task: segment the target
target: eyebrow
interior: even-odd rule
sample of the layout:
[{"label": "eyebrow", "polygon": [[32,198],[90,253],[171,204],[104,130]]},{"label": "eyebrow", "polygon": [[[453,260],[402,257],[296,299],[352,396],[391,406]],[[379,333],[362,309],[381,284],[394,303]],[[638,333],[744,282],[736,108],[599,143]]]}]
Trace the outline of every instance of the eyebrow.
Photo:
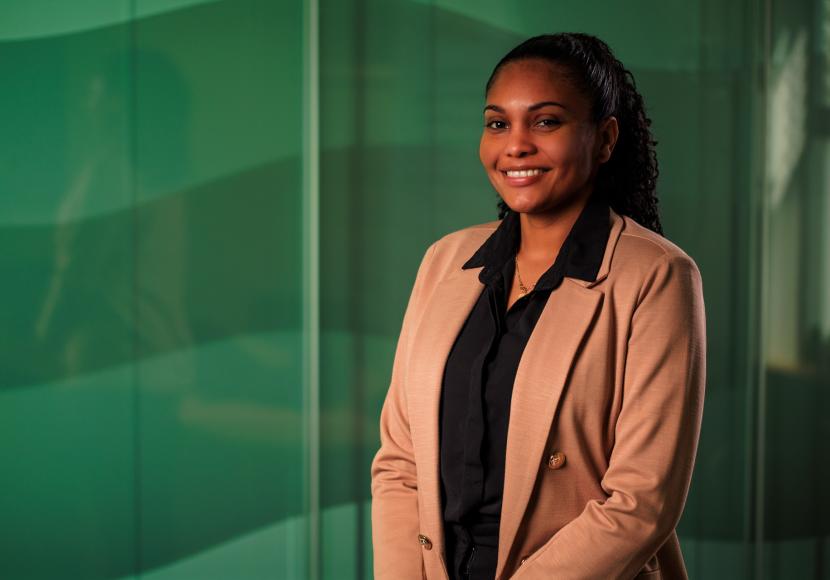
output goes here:
[{"label": "eyebrow", "polygon": [[[567,107],[558,102],[554,101],[545,101],[536,103],[528,107],[528,111],[533,111],[546,106],[556,106],[561,108],[567,110]],[[505,113],[505,110],[503,108],[493,104],[489,104],[484,107],[484,111],[491,110],[500,113]]]}]

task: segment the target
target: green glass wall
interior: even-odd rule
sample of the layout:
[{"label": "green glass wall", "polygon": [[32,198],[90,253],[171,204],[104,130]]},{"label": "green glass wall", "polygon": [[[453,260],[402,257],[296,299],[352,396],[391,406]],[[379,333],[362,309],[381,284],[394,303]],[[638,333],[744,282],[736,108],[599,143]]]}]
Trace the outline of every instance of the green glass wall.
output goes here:
[{"label": "green glass wall", "polygon": [[260,0],[213,2],[88,0],[81,3],[3,2],[0,8],[0,160],[0,264],[4,301],[0,338],[0,578],[151,578],[156,579],[304,577],[307,569],[306,446],[303,405],[302,172],[303,3]]},{"label": "green glass wall", "polygon": [[760,351],[762,360],[759,393],[759,424],[756,432],[758,537],[764,538],[756,550],[757,565],[770,578],[830,578],[830,505],[824,499],[823,485],[830,477],[826,444],[830,439],[830,282],[830,173],[830,12],[830,1],[791,3],[775,0],[769,7],[769,19],[764,39],[768,56],[764,93],[765,143],[763,250],[764,277],[760,283],[763,311]]},{"label": "green glass wall", "polygon": [[701,442],[692,486],[679,532],[691,578],[830,578],[830,515],[820,485],[830,477],[824,451],[830,405],[830,163],[830,2],[773,0],[580,3],[544,0],[88,0],[72,3],[8,0],[0,4],[0,273],[4,299],[0,323],[0,578],[368,578],[372,576],[369,466],[378,444],[378,419],[406,300],[425,246],[449,231],[496,218],[496,196],[477,160],[484,83],[499,56],[529,35],[562,30],[591,32],[605,39],[634,74],[652,117],[661,171],[658,186],[666,235],[695,257],[703,276],[708,322],[708,382]]}]

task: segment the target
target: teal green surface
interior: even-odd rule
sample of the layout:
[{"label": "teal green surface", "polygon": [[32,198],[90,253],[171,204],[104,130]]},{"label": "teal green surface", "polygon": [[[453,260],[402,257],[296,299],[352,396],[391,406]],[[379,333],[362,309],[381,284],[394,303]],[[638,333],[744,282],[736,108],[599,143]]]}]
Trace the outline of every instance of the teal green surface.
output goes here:
[{"label": "teal green surface", "polygon": [[[604,37],[635,76],[653,122],[661,171],[658,185],[665,234],[693,256],[702,269],[708,321],[708,380],[703,429],[692,487],[679,531],[691,578],[830,578],[830,517],[820,484],[830,478],[824,450],[830,407],[830,242],[828,28],[830,12],[825,2],[769,0],[623,3],[471,0],[319,0],[319,152],[306,149],[303,57],[311,0],[88,0],[73,3],[9,0],[0,3],[0,260],[4,305],[0,316],[0,578],[148,578],[159,580],[310,577],[309,555],[319,554],[320,576],[335,580],[372,577],[369,466],[378,444],[378,421],[404,308],[423,250],[443,233],[496,218],[496,197],[477,159],[484,85],[496,60],[526,36],[559,30],[586,31]],[[319,449],[310,449],[304,323],[311,307],[302,286],[311,263],[304,260],[304,163],[320,155],[319,244]],[[319,490],[307,476],[311,451],[319,452]],[[307,498],[317,496],[321,511],[312,515]]]},{"label": "teal green surface", "polygon": [[[87,2],[71,11],[48,2],[4,4],[2,12],[29,23],[30,36],[0,34],[1,125],[0,218],[0,268],[6,301],[0,333],[0,491],[0,578],[192,578],[199,562],[252,577],[303,575],[306,568],[302,345],[301,181],[302,3],[242,2]],[[3,17],[4,31],[20,31]]]}]

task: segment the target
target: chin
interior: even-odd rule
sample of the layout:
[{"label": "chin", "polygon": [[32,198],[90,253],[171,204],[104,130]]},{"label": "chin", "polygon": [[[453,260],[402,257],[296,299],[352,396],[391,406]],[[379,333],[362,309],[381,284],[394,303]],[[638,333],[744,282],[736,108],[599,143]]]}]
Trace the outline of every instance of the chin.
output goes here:
[{"label": "chin", "polygon": [[525,196],[520,197],[513,195],[501,195],[502,199],[511,210],[518,213],[535,213],[544,210],[547,205],[546,200],[535,198],[529,198]]},{"label": "chin", "polygon": [[512,210],[518,213],[539,214],[553,214],[564,211],[577,201],[579,196],[575,194],[562,195],[558,194],[543,196],[520,195],[510,194],[501,196],[507,205]]}]

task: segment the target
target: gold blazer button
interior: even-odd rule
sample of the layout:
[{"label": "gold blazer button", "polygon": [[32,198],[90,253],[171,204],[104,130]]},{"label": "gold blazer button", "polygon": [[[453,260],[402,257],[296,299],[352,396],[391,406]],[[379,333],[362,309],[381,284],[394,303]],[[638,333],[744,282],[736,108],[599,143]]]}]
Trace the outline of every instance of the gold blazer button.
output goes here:
[{"label": "gold blazer button", "polygon": [[431,550],[432,548],[432,543],[430,539],[426,536],[422,534],[419,534],[418,537],[419,543],[427,550]]},{"label": "gold blazer button", "polygon": [[565,463],[566,458],[564,453],[560,451],[557,451],[550,456],[548,460],[547,464],[550,469],[558,469],[562,467]]}]

